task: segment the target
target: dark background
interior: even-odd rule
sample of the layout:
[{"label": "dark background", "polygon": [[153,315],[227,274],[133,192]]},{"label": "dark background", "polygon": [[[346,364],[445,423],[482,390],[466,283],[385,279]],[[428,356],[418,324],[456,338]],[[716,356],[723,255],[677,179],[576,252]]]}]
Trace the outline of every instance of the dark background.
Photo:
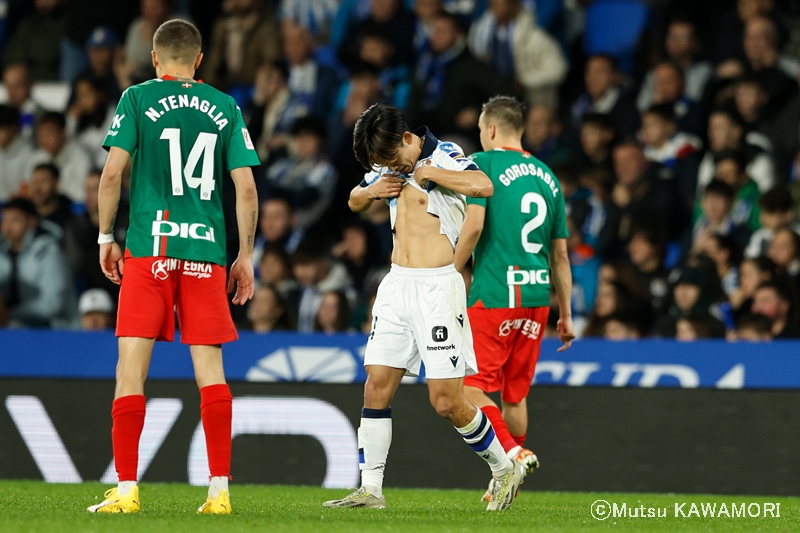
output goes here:
[{"label": "dark background", "polygon": [[[534,387],[529,398],[531,424],[527,445],[536,451],[543,465],[525,486],[525,490],[622,491],[800,495],[800,458],[797,453],[800,436],[799,391],[642,389]],[[0,379],[0,478],[42,478],[5,406],[6,395],[34,395],[42,402],[81,476],[87,480],[99,480],[112,458],[110,435],[113,382],[101,380],[42,380]],[[386,471],[387,487],[429,487],[482,489],[489,480],[489,468],[463,443],[455,430],[429,407],[426,387],[418,385],[401,386],[394,404],[393,442]],[[234,439],[232,473],[235,483],[321,484],[325,473],[325,458],[320,444],[311,437],[242,435]],[[185,406],[142,480],[187,482],[187,454],[192,435],[199,421],[199,398],[194,382],[156,381],[147,383],[147,396],[180,398]],[[274,384],[232,383],[233,396],[301,396],[319,398],[336,405],[358,427],[363,389],[361,385]]]}]

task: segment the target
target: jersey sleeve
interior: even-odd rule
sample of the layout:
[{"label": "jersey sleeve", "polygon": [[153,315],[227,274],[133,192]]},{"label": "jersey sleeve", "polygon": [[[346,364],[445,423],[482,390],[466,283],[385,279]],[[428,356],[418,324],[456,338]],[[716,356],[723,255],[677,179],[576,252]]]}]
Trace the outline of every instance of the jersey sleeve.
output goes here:
[{"label": "jersey sleeve", "polygon": [[[477,170],[482,170],[491,180],[492,176],[490,170],[490,156],[485,152],[481,152],[470,155],[468,159],[475,165]],[[485,208],[487,204],[487,198],[479,198],[467,197],[466,199],[467,205],[478,205]]]},{"label": "jersey sleeve", "polygon": [[103,144],[104,149],[109,150],[112,146],[121,148],[132,155],[137,150],[139,134],[138,115],[136,111],[135,92],[128,89],[123,94],[117,106],[114,118],[105,138]]},{"label": "jersey sleeve", "polygon": [[463,154],[463,150],[456,144],[451,142],[440,142],[432,156],[432,163],[440,168],[457,171],[474,170],[479,170],[477,165],[471,160]]},{"label": "jersey sleeve", "polygon": [[228,171],[244,167],[255,167],[261,164],[252,140],[243,119],[240,108],[234,105],[234,118],[230,135],[230,140],[226,156],[226,163]]},{"label": "jersey sleeve", "polygon": [[565,238],[569,236],[566,222],[565,201],[560,189],[555,199],[553,223],[551,229],[551,240]]}]

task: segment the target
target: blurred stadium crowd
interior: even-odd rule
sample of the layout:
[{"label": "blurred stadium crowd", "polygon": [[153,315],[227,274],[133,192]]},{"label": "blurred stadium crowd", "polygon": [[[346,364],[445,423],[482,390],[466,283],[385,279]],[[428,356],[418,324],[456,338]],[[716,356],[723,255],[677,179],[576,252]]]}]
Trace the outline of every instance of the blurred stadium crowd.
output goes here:
[{"label": "blurred stadium crowd", "polygon": [[[232,310],[239,326],[256,331],[368,331],[371,299],[388,266],[392,242],[388,208],[378,201],[361,217],[348,212],[346,198],[364,174],[351,152],[352,129],[360,113],[376,101],[402,107],[412,128],[425,124],[440,137],[459,143],[468,154],[479,150],[477,122],[482,103],[495,94],[514,94],[528,104],[524,145],[556,172],[567,200],[576,321],[582,336],[628,339],[650,336],[686,340],[715,337],[761,340],[799,337],[800,212],[800,0],[202,0],[1,0],[2,80],[0,115],[0,203],[4,204],[0,242],[0,327],[110,328],[118,289],[104,278],[97,263],[97,190],[105,153],[101,146],[122,90],[155,75],[149,60],[154,28],[174,16],[193,20],[204,34],[205,56],[198,77],[233,96],[242,108],[263,165],[255,171],[262,206],[255,258],[259,286],[248,308]],[[121,245],[125,239],[127,205],[122,205],[115,233]],[[224,189],[230,226],[235,224],[232,185]],[[237,250],[237,232],[228,230],[229,250]]]}]

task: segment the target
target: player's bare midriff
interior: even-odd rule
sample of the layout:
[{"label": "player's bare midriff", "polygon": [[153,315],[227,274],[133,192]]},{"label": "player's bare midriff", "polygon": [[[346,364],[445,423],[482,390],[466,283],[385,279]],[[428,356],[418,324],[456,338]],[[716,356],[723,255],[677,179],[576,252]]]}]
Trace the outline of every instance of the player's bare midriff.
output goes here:
[{"label": "player's bare midriff", "polygon": [[439,218],[428,213],[427,208],[428,195],[407,184],[402,190],[397,200],[397,212],[395,226],[395,243],[392,255],[392,262],[402,267],[415,268],[435,268],[452,264],[454,259],[454,250],[447,236],[440,233],[440,223]]}]

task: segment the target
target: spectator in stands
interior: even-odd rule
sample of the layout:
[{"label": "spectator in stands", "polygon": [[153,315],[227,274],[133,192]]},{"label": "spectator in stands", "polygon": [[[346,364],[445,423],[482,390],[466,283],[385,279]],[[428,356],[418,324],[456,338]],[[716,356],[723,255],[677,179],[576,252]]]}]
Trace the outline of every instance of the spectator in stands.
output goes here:
[{"label": "spectator in stands", "polygon": [[253,298],[248,307],[247,313],[250,329],[256,333],[267,333],[275,331],[290,331],[295,329],[292,315],[289,311],[286,303],[274,285],[262,282],[256,287]]},{"label": "spectator in stands", "polygon": [[653,309],[658,313],[665,311],[669,303],[669,287],[668,282],[669,272],[664,266],[663,262],[666,254],[665,243],[663,233],[658,227],[651,224],[637,229],[633,232],[627,248],[631,263],[636,269],[639,285],[639,292],[647,295]]},{"label": "spectator in stands", "polygon": [[77,304],[69,270],[56,236],[39,227],[36,209],[29,200],[16,199],[7,203],[3,209],[0,224],[0,316],[8,316],[10,327],[49,327],[60,328],[73,327],[77,321]]},{"label": "spectator in stands", "polygon": [[776,230],[767,251],[767,255],[776,265],[778,274],[786,276],[797,282],[800,278],[800,235],[787,226],[785,226]]},{"label": "spectator in stands", "polygon": [[120,85],[123,90],[129,86],[155,77],[151,56],[153,35],[158,27],[165,22],[173,18],[174,6],[174,0],[140,0],[141,16],[133,20],[128,28],[124,49],[124,62],[120,67],[118,73]]},{"label": "spectator in stands", "polygon": [[[667,60],[681,68],[684,88],[679,95],[692,102],[698,102],[702,100],[703,95],[706,84],[713,74],[713,67],[710,62],[699,60],[700,43],[697,37],[694,23],[685,19],[676,19],[669,23],[664,45]],[[649,108],[652,104],[665,103],[656,101],[655,96],[659,68],[666,63],[662,63],[650,70],[645,77],[637,101],[637,106],[642,111]],[[668,101],[677,101],[678,97]]]},{"label": "spectator in stands", "polygon": [[800,233],[800,222],[795,220],[792,212],[793,204],[792,197],[787,188],[779,186],[763,194],[758,201],[759,211],[759,221],[761,228],[753,234],[745,251],[744,255],[749,258],[756,257],[766,254],[770,243],[776,230],[784,226],[789,226],[796,232]]},{"label": "spectator in stands", "polygon": [[404,64],[395,64],[394,57],[395,53],[391,39],[377,28],[367,28],[361,35],[361,40],[358,59],[353,60],[349,66],[351,72],[359,67],[358,63],[362,61],[374,66],[377,70],[382,101],[404,110],[407,106],[411,87],[409,66]]},{"label": "spectator in stands", "polygon": [[12,197],[20,193],[21,186],[29,177],[30,162],[34,153],[34,148],[20,135],[20,115],[18,109],[5,105],[0,105],[0,205]]},{"label": "spectator in stands", "polygon": [[[715,157],[715,178],[728,184],[737,192],[732,209],[731,218],[734,223],[746,225],[752,231],[756,231],[761,227],[759,219],[760,215],[760,210],[758,205],[761,194],[756,183],[746,174],[746,162],[742,153],[737,151],[727,151],[718,152]],[[699,215],[701,208],[698,201],[694,214]]]},{"label": "spectator in stands", "polygon": [[68,137],[79,143],[90,157],[93,167],[102,168],[106,161],[108,153],[103,149],[102,145],[112,123],[115,113],[115,105],[110,101],[108,87],[104,79],[91,75],[79,77],[74,84],[74,99],[66,115],[66,132]]},{"label": "spectator in stands", "polygon": [[266,164],[274,151],[285,148],[290,138],[290,131],[295,120],[307,112],[306,108],[289,107],[290,93],[288,88],[289,68],[283,61],[273,61],[262,64],[256,72],[251,113],[251,117],[248,123],[248,131],[253,139],[257,152],[262,163]]},{"label": "spectator in stands", "polygon": [[315,318],[314,327],[314,331],[328,334],[348,332],[350,328],[350,310],[347,297],[342,291],[329,291],[322,294],[319,307]]},{"label": "spectator in stands", "polygon": [[775,339],[791,339],[800,337],[800,327],[797,323],[795,315],[795,306],[792,301],[791,290],[785,281],[776,279],[763,282],[757,287],[750,312],[765,315],[771,322],[771,331]]},{"label": "spectator in stands", "polygon": [[735,110],[723,109],[714,110],[709,117],[708,128],[708,148],[699,167],[697,185],[699,194],[714,177],[714,157],[720,152],[730,150],[739,150],[747,160],[746,174],[756,182],[761,192],[765,192],[771,188],[775,180],[773,161],[763,145],[753,144],[757,140],[751,135],[744,136],[744,126],[741,118]]},{"label": "spectator in stands", "polygon": [[[85,212],[81,215],[73,218],[65,229],[64,246],[67,258],[72,272],[82,286],[89,288],[101,288],[116,298],[119,291],[119,286],[113,283],[104,275],[98,262],[99,252],[97,237],[100,231],[99,221],[98,195],[100,179],[100,170],[92,171],[86,176],[84,184],[85,192]],[[118,209],[114,232],[115,239],[123,249],[129,220],[129,205],[125,199],[121,199]]]},{"label": "spectator in stands", "polygon": [[288,201],[284,198],[276,196],[265,199],[260,206],[259,232],[255,239],[254,250],[254,265],[257,266],[260,260],[262,252],[268,247],[276,247],[289,254],[293,253],[302,240],[303,232],[296,227],[296,217]]},{"label": "spectator in stands", "polygon": [[289,157],[277,161],[268,169],[266,177],[269,197],[277,196],[287,199],[294,213],[296,227],[304,231],[315,225],[331,203],[336,189],[337,175],[336,170],[323,153],[326,132],[324,122],[315,117],[307,117],[297,120],[292,128],[292,138]]},{"label": "spectator in stands", "polygon": [[525,99],[530,106],[543,105],[552,109],[558,109],[558,86],[566,77],[568,66],[557,41],[537,24],[532,13],[523,7],[521,0],[491,0],[487,9],[479,19],[473,23],[469,36],[470,48],[475,57],[489,65],[506,83],[524,89]]},{"label": "spectator in stands", "polygon": [[640,127],[640,120],[634,102],[625,94],[623,89],[620,85],[620,77],[615,60],[611,56],[603,55],[596,55],[589,58],[586,64],[584,80],[586,92],[577,99],[572,105],[571,111],[573,124],[576,129],[580,126],[583,116],[588,112],[608,114],[612,128],[619,137],[624,139],[634,135]]},{"label": "spectator in stands", "polygon": [[288,85],[290,93],[290,100],[287,105],[295,109],[295,116],[302,116],[312,114],[325,119],[333,107],[339,85],[339,79],[337,73],[331,68],[321,64],[313,58],[314,44],[311,36],[306,29],[290,20],[284,20],[281,25],[282,46],[284,55],[289,67]]},{"label": "spectator in stands", "polygon": [[212,33],[208,55],[204,65],[203,77],[206,82],[222,90],[241,85],[249,85],[253,83],[259,65],[276,60],[280,55],[280,46],[278,26],[271,10],[265,10],[263,0],[231,0],[223,3],[224,16],[215,21]]},{"label": "spectator in stands", "polygon": [[264,248],[257,270],[259,282],[271,285],[276,289],[286,305],[286,310],[293,323],[296,323],[296,311],[299,306],[301,288],[297,280],[293,277],[292,266],[289,256],[282,248],[273,245],[269,245]]},{"label": "spectator in stands", "polygon": [[700,160],[701,140],[695,135],[678,130],[678,125],[675,119],[673,104],[659,104],[652,107],[642,114],[642,126],[640,137],[645,147],[644,154],[647,159],[658,166],[658,173],[660,178],[674,180],[687,207],[691,207],[691,203],[695,193],[697,172]]},{"label": "spectator in stands", "polygon": [[30,199],[36,208],[40,221],[50,221],[63,231],[73,218],[72,209],[72,201],[63,194],[59,193],[60,171],[55,165],[48,163],[41,163],[34,168],[28,186]]},{"label": "spectator in stands", "polygon": [[685,93],[685,80],[683,71],[680,66],[672,62],[663,62],[653,68],[653,82],[651,102],[651,106],[662,105],[670,105],[673,110],[674,117],[677,123],[679,130],[698,135],[702,135],[704,131],[706,118],[702,105],[694,101]]},{"label": "spectator in stands", "polygon": [[362,292],[364,288],[364,283],[371,270],[378,264],[377,251],[377,246],[368,226],[360,221],[356,221],[348,224],[342,229],[340,241],[333,247],[331,252],[332,256],[342,262],[353,282],[355,288]]},{"label": "spectator in stands", "polygon": [[714,233],[731,237],[738,246],[745,247],[750,238],[751,232],[746,226],[734,223],[731,217],[732,208],[736,193],[730,185],[714,178],[708,185],[703,194],[701,202],[702,214],[693,225],[691,250],[697,254],[706,247],[706,242]]},{"label": "spectator in stands", "polygon": [[732,57],[738,57],[743,55],[742,43],[745,25],[754,18],[773,16],[772,12],[775,7],[775,2],[771,0],[737,0],[735,7],[726,13],[722,13],[717,26],[717,32],[712,35],[715,49],[715,62],[723,61]]},{"label": "spectator in stands", "polygon": [[120,86],[114,69],[121,67],[121,57],[117,54],[119,43],[116,35],[112,29],[104,26],[99,26],[92,31],[87,40],[85,47],[89,65],[87,69],[79,76],[80,78],[93,77],[103,80],[110,101],[117,102],[121,94]]},{"label": "spectator in stands", "polygon": [[55,81],[59,79],[59,68],[61,40],[66,36],[67,20],[65,16],[61,0],[36,0],[34,4],[35,10],[29,14],[21,21],[14,34],[5,46],[3,53],[3,64],[4,68],[21,61],[29,65],[31,77],[37,81]]},{"label": "spectator in stands", "polygon": [[613,155],[617,183],[614,187],[608,207],[608,216],[600,237],[601,256],[610,258],[620,255],[623,244],[629,240],[633,228],[656,220],[667,232],[667,239],[675,239],[680,232],[681,207],[677,189],[671,181],[661,179],[653,174],[655,169],[645,158],[639,145],[631,142],[618,145],[614,150]]},{"label": "spectator in stands", "polygon": [[582,336],[587,337],[599,337],[604,335],[605,325],[611,315],[616,312],[633,310],[635,307],[635,296],[628,286],[618,281],[605,282],[600,280],[598,287],[596,296],[594,302],[594,308]]},{"label": "spectator in stands", "polygon": [[316,42],[322,45],[327,43],[330,35],[331,26],[339,8],[340,0],[281,0],[279,10],[280,20],[289,19],[305,28],[314,38]]},{"label": "spectator in stands", "polygon": [[441,0],[414,0],[412,9],[414,14],[414,37],[413,41],[414,59],[419,60],[424,52],[428,51],[430,34],[433,32],[433,22],[437,13],[443,10],[443,8]]},{"label": "spectator in stands", "polygon": [[677,319],[675,340],[680,341],[694,341],[700,339],[713,338],[712,330],[714,325],[710,317],[706,315],[691,315]]},{"label": "spectator in stands", "polygon": [[674,338],[677,331],[677,321],[681,318],[692,316],[701,316],[708,320],[711,325],[712,336],[724,336],[724,327],[720,321],[711,317],[709,313],[714,300],[715,291],[711,284],[708,273],[703,268],[693,267],[687,267],[682,270],[679,278],[673,288],[672,295],[673,303],[668,312],[660,317],[656,323],[653,332],[654,336],[665,338]]},{"label": "spectator in stands", "polygon": [[80,315],[81,329],[84,331],[99,331],[113,328],[115,318],[114,313],[114,305],[108,292],[102,289],[95,288],[85,291],[81,296],[78,303],[78,310]]},{"label": "spectator in stands", "polygon": [[59,190],[75,202],[83,203],[85,198],[84,180],[93,166],[90,156],[78,142],[68,138],[66,130],[66,119],[63,113],[49,112],[42,115],[37,126],[37,142],[39,148],[33,157],[32,164],[51,163],[60,168],[61,176]]},{"label": "spectator in stands", "polygon": [[573,289],[572,298],[574,314],[582,317],[588,315],[593,307],[595,300],[600,260],[593,246],[586,242],[584,233],[577,228],[575,218],[571,213],[567,218],[567,226],[569,233],[567,240],[567,245],[573,282]]},{"label": "spectator in stands", "polygon": [[429,49],[417,64],[407,116],[410,124],[425,124],[440,136],[454,134],[468,137],[477,142],[477,124],[482,104],[495,94],[509,94],[509,88],[501,82],[488,66],[476,59],[467,48],[463,30],[456,16],[441,11],[434,19]]},{"label": "spectator in stands", "polygon": [[760,314],[742,316],[737,323],[736,336],[736,340],[756,342],[763,342],[773,340],[773,335],[771,330],[772,324],[769,318]]},{"label": "spectator in stands", "polygon": [[395,64],[404,65],[410,65],[413,57],[413,51],[414,25],[413,16],[405,9],[401,0],[369,0],[369,14],[363,19],[350,26],[343,40],[338,45],[337,55],[340,61],[347,66],[360,56],[359,51],[362,36],[365,31],[378,31],[389,38],[394,49]]},{"label": "spectator in stands", "polygon": [[708,256],[713,261],[716,266],[717,276],[719,277],[723,291],[729,299],[739,288],[739,268],[742,258],[741,245],[734,240],[731,236],[724,236],[714,232],[705,242],[701,252]]},{"label": "spectator in stands", "polygon": [[742,316],[750,312],[753,298],[757,289],[760,284],[773,278],[776,274],[776,266],[767,256],[760,256],[755,258],[748,258],[743,260],[739,266],[739,282],[737,288],[731,293],[729,293],[729,300],[737,316]]},{"label": "spectator in stands", "polygon": [[573,156],[572,149],[566,142],[562,135],[563,127],[553,109],[539,105],[531,108],[528,113],[523,138],[523,145],[537,158],[551,167],[562,165],[569,163]]},{"label": "spectator in stands", "polygon": [[638,326],[637,319],[632,311],[617,311],[608,316],[604,326],[603,334],[603,338],[607,340],[614,341],[636,340],[640,338],[641,334]]},{"label": "spectator in stands", "polygon": [[23,137],[27,140],[32,140],[35,125],[39,117],[44,113],[44,109],[32,98],[32,81],[30,77],[29,69],[25,63],[15,63],[6,67],[3,72],[3,85],[6,90],[7,96],[6,104],[19,110],[20,116],[20,130]]},{"label": "spectator in stands", "polygon": [[292,256],[292,267],[294,275],[302,287],[302,293],[298,309],[298,328],[300,332],[308,333],[313,331],[314,321],[321,303],[322,294],[327,292],[343,290],[349,294],[348,299],[355,299],[355,294],[351,287],[352,283],[346,269],[341,263],[333,261],[326,255],[322,247],[317,243],[306,240]]},{"label": "spectator in stands", "polygon": [[580,145],[581,151],[577,154],[576,163],[579,172],[588,172],[595,170],[613,171],[613,164],[611,156],[611,148],[615,135],[609,115],[589,112],[582,117],[580,128]]},{"label": "spectator in stands", "polygon": [[766,137],[768,135],[770,123],[765,116],[764,109],[769,101],[769,95],[764,89],[758,76],[752,74],[748,75],[746,74],[739,79],[735,84],[733,101],[736,109],[742,119],[747,132],[756,132],[761,135],[765,136],[766,142],[770,142]]},{"label": "spectator in stands", "polygon": [[[347,163],[355,163],[352,153],[352,136],[355,124],[361,114],[374,104],[379,102],[398,107],[394,101],[394,94],[393,87],[387,85],[387,91],[383,90],[378,67],[360,59],[351,66],[349,79],[341,87],[337,101],[329,122],[329,150],[341,175],[359,175],[363,169]],[[405,94],[406,102],[409,94]]]}]

